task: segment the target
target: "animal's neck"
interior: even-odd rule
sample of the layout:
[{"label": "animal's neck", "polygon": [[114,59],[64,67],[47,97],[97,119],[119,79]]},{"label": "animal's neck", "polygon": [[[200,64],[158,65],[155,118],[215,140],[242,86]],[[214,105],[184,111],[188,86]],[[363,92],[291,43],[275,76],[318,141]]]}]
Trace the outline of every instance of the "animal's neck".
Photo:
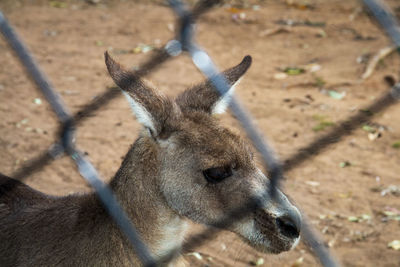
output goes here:
[{"label": "animal's neck", "polygon": [[164,256],[177,246],[180,247],[186,226],[186,222],[177,213],[167,206],[157,181],[160,174],[160,154],[158,146],[149,138],[142,137],[136,141],[127,154],[120,168],[111,182],[110,186],[115,193],[119,201],[141,235],[142,239],[150,248],[153,254],[160,257]]}]

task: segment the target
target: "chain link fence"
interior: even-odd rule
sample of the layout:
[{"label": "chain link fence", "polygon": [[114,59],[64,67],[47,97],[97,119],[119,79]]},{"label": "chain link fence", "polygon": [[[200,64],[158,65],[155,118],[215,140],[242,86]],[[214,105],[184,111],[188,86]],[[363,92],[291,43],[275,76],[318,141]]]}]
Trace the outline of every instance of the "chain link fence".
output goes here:
[{"label": "chain link fence", "polygon": [[[109,187],[101,180],[96,170],[87,158],[79,150],[75,145],[75,129],[86,119],[119,94],[118,88],[113,87],[75,113],[71,114],[56,91],[27,48],[0,11],[0,29],[4,37],[16,54],[24,66],[26,71],[49,102],[60,123],[59,132],[59,140],[37,158],[33,159],[13,174],[14,178],[20,180],[52,163],[60,155],[65,153],[73,159],[81,175],[95,190],[107,211],[131,243],[133,248],[144,266],[157,266],[157,262],[151,255],[148,249],[128,217],[122,209]],[[369,120],[373,115],[383,111],[390,106],[396,103],[400,95],[400,84],[396,84],[390,90],[368,106],[364,108],[368,113],[361,111],[343,121],[331,130],[297,152],[284,162],[280,162],[266,139],[255,126],[252,118],[237,98],[233,97],[230,103],[230,107],[233,114],[240,123],[255,147],[261,154],[264,166],[268,169],[271,183],[271,196],[275,191],[283,177],[285,172],[290,170],[319,153],[330,145],[339,142],[344,136],[349,135],[358,127]],[[230,86],[223,76],[219,72],[206,52],[195,43],[195,25],[197,18],[221,2],[217,0],[208,0],[198,1],[190,11],[180,0],[169,0],[168,3],[177,16],[178,31],[174,39],[165,44],[163,49],[155,51],[149,58],[135,73],[139,77],[143,77],[173,57],[186,53],[192,60],[196,67],[209,79],[217,91],[222,95],[227,92]],[[303,218],[302,233],[303,240],[312,250],[323,266],[339,266],[338,260],[334,257],[323,243],[316,231],[312,228],[303,211]],[[248,206],[255,203],[249,203],[238,208],[218,222],[211,228],[186,240],[183,246],[184,250],[189,251],[204,243],[221,229],[233,224],[236,220],[248,214]],[[370,9],[397,47],[400,47],[400,29],[395,18],[388,7],[378,0],[364,0],[365,5]],[[167,254],[162,261],[172,256]]]}]

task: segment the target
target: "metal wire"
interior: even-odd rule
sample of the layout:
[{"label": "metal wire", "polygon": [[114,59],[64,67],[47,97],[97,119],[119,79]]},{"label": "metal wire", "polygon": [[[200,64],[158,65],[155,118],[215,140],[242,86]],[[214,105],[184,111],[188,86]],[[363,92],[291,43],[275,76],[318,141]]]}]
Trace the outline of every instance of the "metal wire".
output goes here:
[{"label": "metal wire", "polygon": [[[109,88],[103,93],[87,104],[73,115],[74,126],[76,127],[85,120],[89,118],[98,110],[116,98],[120,93],[120,89],[116,87]],[[164,47],[164,49],[159,50],[155,50],[146,62],[141,65],[138,70],[135,71],[135,75],[139,78],[146,75],[160,66],[171,58],[171,56],[176,49],[173,41],[167,43]],[[51,162],[58,154],[52,149],[58,146],[57,142],[49,148],[49,150],[44,152],[39,156],[29,161],[16,172],[12,176],[21,180],[32,174],[33,172],[38,171]],[[194,7],[191,13],[194,19],[202,15],[221,2],[220,0],[204,0],[198,2]],[[59,131],[61,136],[63,129],[62,124]],[[43,159],[43,164],[37,164],[42,161]],[[179,41],[177,45],[180,45]]]},{"label": "metal wire", "polygon": [[329,132],[323,135],[306,146],[297,150],[297,152],[284,161],[283,168],[286,172],[296,167],[307,160],[317,155],[322,151],[333,144],[340,142],[343,137],[349,135],[361,125],[371,120],[373,116],[385,110],[394,104],[398,103],[399,98],[398,95],[400,93],[399,88],[400,84],[396,84],[371,104],[361,109],[354,115],[341,122]]},{"label": "metal wire", "polygon": [[379,0],[364,0],[365,5],[369,8],[375,17],[389,36],[392,40],[395,45],[399,48],[400,46],[400,27],[397,20],[396,19],[393,15],[389,7],[385,5],[383,1]]},{"label": "metal wire", "polygon": [[[55,144],[47,151],[29,165],[22,169],[15,177],[19,178],[26,177],[26,175],[35,171],[50,163],[54,159],[64,152],[70,155],[76,164],[80,173],[95,190],[109,214],[115,221],[131,243],[135,251],[143,265],[150,267],[156,266],[156,263],[134,227],[107,185],[102,182],[92,164],[75,148],[74,143],[75,124],[81,121],[107,102],[116,97],[116,88],[112,88],[99,99],[91,103],[72,117],[67,110],[59,95],[56,92],[45,74],[40,69],[30,52],[8,22],[0,10],[0,30],[8,43],[15,52],[25,68],[27,72],[50,104],[61,123],[61,141]],[[153,54],[153,57],[136,72],[139,77],[144,75],[158,66],[169,58],[169,53],[165,50],[161,50]],[[194,16],[199,16],[208,10],[219,1],[211,0],[201,1],[193,10]]]},{"label": "metal wire", "polygon": [[[230,86],[226,79],[218,70],[206,52],[198,47],[193,39],[194,33],[193,21],[190,13],[184,7],[181,1],[177,0],[170,0],[169,3],[181,20],[180,40],[182,49],[188,52],[197,68],[210,80],[214,87],[220,95],[224,95],[229,90]],[[283,178],[283,171],[275,153],[272,148],[268,143],[265,137],[263,137],[255,126],[251,117],[245,109],[233,95],[230,102],[231,110],[246,132],[249,138],[260,153],[264,162],[264,165],[269,167],[270,173],[270,193],[274,198],[280,180]],[[338,262],[324,245],[310,225],[303,216],[302,232],[306,233],[304,237],[322,264],[330,267],[339,266]],[[248,214],[250,209],[246,205],[244,209],[241,207],[225,218],[216,224],[217,228],[221,223],[224,227],[226,224],[231,225],[233,221],[242,218]],[[258,200],[253,200],[253,202],[258,202]],[[251,201],[248,205],[252,205]]]},{"label": "metal wire", "polygon": [[[59,96],[53,89],[47,78],[39,68],[31,55],[0,12],[0,30],[17,54],[27,71],[46,97],[62,124],[60,128],[60,142],[54,144],[51,148],[15,174],[16,178],[22,178],[44,166],[60,155],[66,153],[72,157],[76,163],[81,174],[96,191],[108,212],[112,216],[133,246],[143,265],[148,266],[155,266],[156,264],[135,229],[117,202],[112,192],[99,178],[95,169],[74,146],[74,134],[76,125],[81,122],[118,95],[120,91],[113,87],[108,90],[98,98],[87,105],[83,109],[71,116]],[[313,156],[319,153],[328,146],[339,141],[342,136],[350,134],[356,127],[365,122],[377,113],[396,103],[400,96],[400,83],[392,87],[391,91],[366,108],[370,113],[361,112],[343,122],[327,134],[318,139],[292,156],[281,164],[277,158],[275,153],[266,140],[257,129],[251,117],[236,98],[232,99],[230,107],[235,117],[239,120],[253,144],[260,152],[268,169],[271,182],[271,191],[273,195],[283,176],[283,172],[293,168]],[[194,40],[194,24],[197,18],[220,1],[214,0],[199,1],[191,12],[178,0],[170,0],[169,4],[179,17],[179,25],[176,39],[167,43],[164,48],[156,52],[136,73],[139,77],[145,75],[173,56],[179,55],[183,51],[188,52],[197,68],[208,77],[218,92],[222,95],[229,89],[227,81],[218,71],[207,53],[198,47]],[[238,218],[247,214],[251,207],[258,204],[259,199],[252,199],[245,206],[240,207],[213,224],[216,228],[211,228],[191,238],[184,243],[184,249],[190,250],[207,240],[222,228],[226,227],[234,222],[233,218]],[[364,0],[365,4],[369,7],[398,47],[400,43],[400,33],[397,22],[388,8],[383,6],[381,1]],[[303,237],[324,266],[339,266],[337,260],[331,255],[316,233],[309,224],[307,219],[304,219],[302,230]],[[172,256],[167,254],[166,258]]]},{"label": "metal wire", "polygon": [[66,108],[60,97],[53,89],[53,87],[46,76],[41,70],[29,51],[7,21],[2,12],[0,10],[0,29],[3,35],[9,44],[15,52],[19,58],[25,68],[27,72],[33,80],[42,91],[47,100],[50,104],[60,121],[63,122],[67,121],[70,117],[69,113]]},{"label": "metal wire", "polygon": [[142,263],[146,266],[156,266],[156,262],[151,255],[136,230],[123,210],[116,200],[111,190],[99,177],[94,167],[74,146],[74,122],[61,99],[48,79],[40,69],[33,57],[16,33],[12,28],[0,10],[0,30],[7,41],[13,49],[23,64],[27,72],[36,84],[48,101],[62,124],[62,132],[60,146],[55,146],[53,150],[45,154],[44,158],[48,163],[52,155],[59,154],[63,151],[70,155],[76,164],[81,175],[95,190],[104,207],[115,221],[131,243],[135,251]]}]

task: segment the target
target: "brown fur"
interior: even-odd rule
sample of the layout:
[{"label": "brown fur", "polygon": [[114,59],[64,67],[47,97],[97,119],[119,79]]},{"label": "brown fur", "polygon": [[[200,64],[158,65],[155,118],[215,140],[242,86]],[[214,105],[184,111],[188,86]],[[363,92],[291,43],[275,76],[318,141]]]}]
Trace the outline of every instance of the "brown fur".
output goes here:
[{"label": "brown fur", "polygon": [[[268,196],[268,180],[256,167],[250,149],[240,137],[221,127],[211,114],[221,98],[213,89],[209,81],[185,91],[174,101],[149,88],[132,73],[124,69],[106,54],[106,63],[110,74],[118,86],[128,94],[137,117],[145,125],[140,136],[129,150],[120,168],[110,183],[111,188],[155,257],[161,258],[182,244],[186,219],[205,224],[211,224],[255,196],[262,199],[264,204],[252,213],[239,220],[227,229],[236,232],[255,247],[261,250],[276,253],[290,249],[299,238],[285,234],[276,218],[292,222],[299,228],[300,214],[279,190],[277,199],[273,200]],[[94,193],[59,197],[48,196],[6,176],[0,176],[0,257],[2,266],[117,266],[140,265],[130,245],[105,211]],[[218,183],[211,183],[204,178],[203,170],[227,165],[233,170],[231,176]],[[244,74],[250,65],[252,58],[246,57],[239,65],[223,72],[231,86]],[[166,265],[167,261],[159,264]]]}]

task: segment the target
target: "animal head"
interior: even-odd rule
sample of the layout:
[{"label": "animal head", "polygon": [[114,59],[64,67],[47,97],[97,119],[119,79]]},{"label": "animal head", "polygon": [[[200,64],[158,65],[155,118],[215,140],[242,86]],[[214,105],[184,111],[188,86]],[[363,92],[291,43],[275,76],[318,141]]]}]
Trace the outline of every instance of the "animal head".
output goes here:
[{"label": "animal head", "polygon": [[[199,223],[210,225],[218,225],[218,221],[241,208],[246,207],[246,212],[219,226],[236,233],[254,247],[265,252],[278,253],[289,250],[297,244],[299,239],[301,219],[299,211],[292,205],[284,194],[279,189],[273,199],[270,194],[269,180],[257,167],[249,145],[239,136],[219,124],[214,114],[224,112],[229,103],[229,99],[238,81],[251,65],[251,56],[246,56],[239,65],[222,72],[231,87],[222,97],[213,87],[208,80],[183,92],[175,99],[171,99],[145,84],[132,72],[123,68],[106,53],[106,65],[111,76],[127,97],[137,119],[145,128],[143,135],[156,145],[160,160],[160,173],[157,179],[158,188],[168,206],[178,214]],[[257,205],[248,205],[256,201]]]}]

